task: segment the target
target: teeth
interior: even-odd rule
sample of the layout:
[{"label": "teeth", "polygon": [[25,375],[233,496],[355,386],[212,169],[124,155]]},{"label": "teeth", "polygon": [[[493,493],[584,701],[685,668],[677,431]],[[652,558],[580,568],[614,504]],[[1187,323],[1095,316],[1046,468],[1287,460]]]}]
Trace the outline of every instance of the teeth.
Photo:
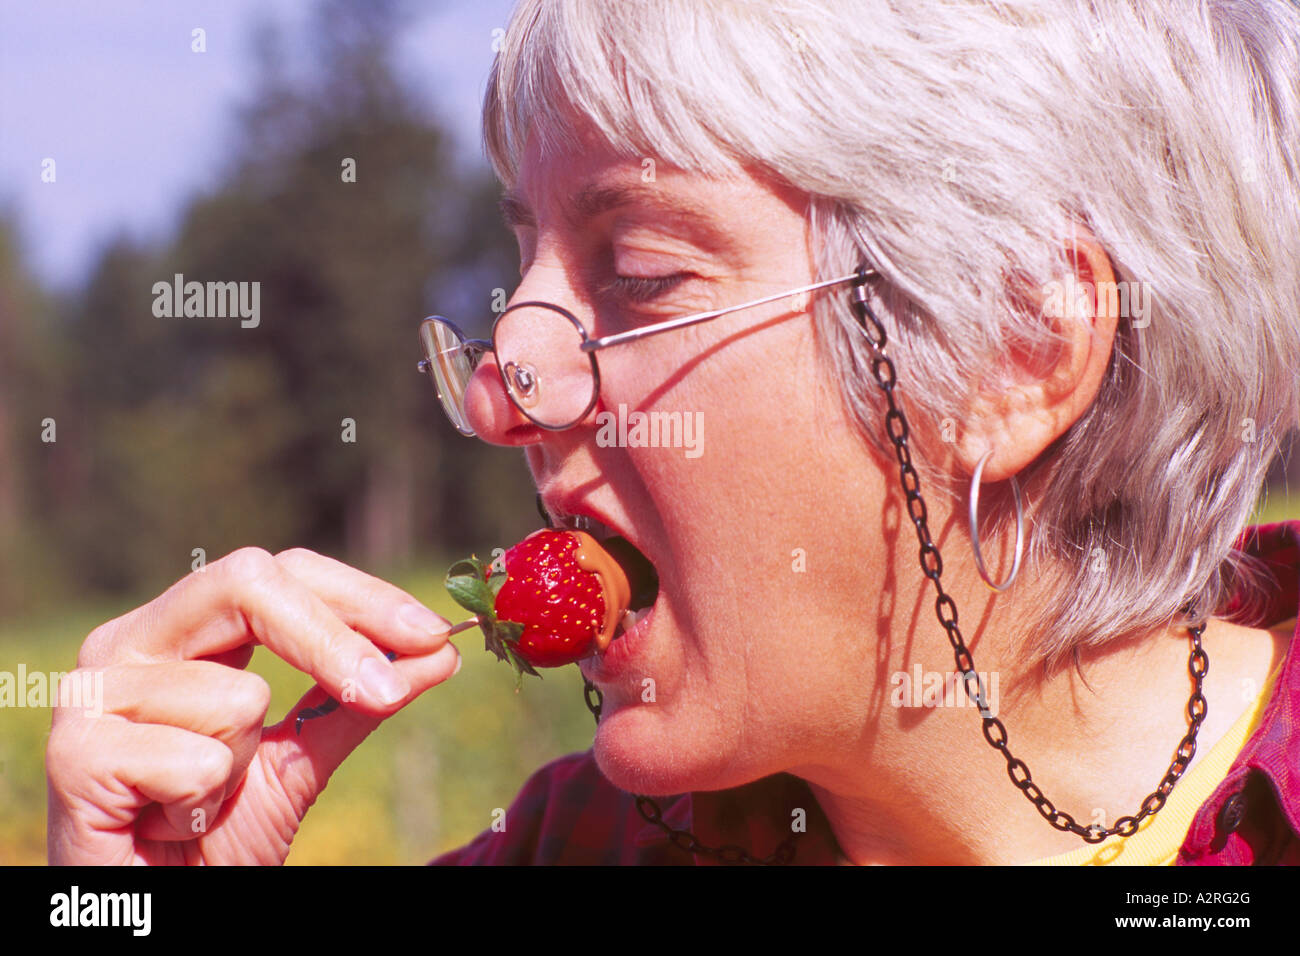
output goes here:
[{"label": "teeth", "polygon": [[560,527],[572,530],[580,530],[589,534],[598,541],[602,541],[611,536],[611,531],[607,526],[598,520],[586,515],[564,515],[553,518],[553,523]]},{"label": "teeth", "polygon": [[649,612],[651,608],[647,607],[635,611],[626,609],[620,622],[621,631],[629,631],[637,625]]}]

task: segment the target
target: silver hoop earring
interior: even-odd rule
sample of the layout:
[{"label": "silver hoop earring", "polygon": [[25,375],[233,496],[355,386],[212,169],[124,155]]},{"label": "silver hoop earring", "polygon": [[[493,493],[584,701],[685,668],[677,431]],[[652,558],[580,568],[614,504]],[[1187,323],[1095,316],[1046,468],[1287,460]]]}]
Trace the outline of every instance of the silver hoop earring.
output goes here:
[{"label": "silver hoop earring", "polygon": [[975,562],[979,575],[992,590],[999,592],[1006,590],[1014,580],[1020,567],[1024,534],[1022,499],[1018,482],[1014,474],[1010,479],[1014,495],[1016,512],[1016,539],[1013,566],[1007,579],[1001,584],[994,583],[989,576],[983,562],[979,538],[977,517],[980,480],[984,466],[993,453],[993,449],[989,449],[980,460],[973,476],[969,498],[969,516],[971,537]]}]

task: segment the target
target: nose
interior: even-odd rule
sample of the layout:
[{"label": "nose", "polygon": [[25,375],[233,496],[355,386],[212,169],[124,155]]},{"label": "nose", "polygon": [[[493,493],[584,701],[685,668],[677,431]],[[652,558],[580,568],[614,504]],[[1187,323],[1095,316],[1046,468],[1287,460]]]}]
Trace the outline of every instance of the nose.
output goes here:
[{"label": "nose", "polygon": [[488,353],[483,358],[467,384],[464,400],[466,417],[476,436],[489,443],[504,446],[523,446],[540,440],[546,434],[543,430],[521,413],[506,393],[494,353]]},{"label": "nose", "polygon": [[[556,433],[539,426],[521,412],[506,392],[496,354],[492,352],[485,355],[467,385],[464,400],[466,417],[477,436],[492,444],[507,446],[520,446],[535,443]],[[530,301],[572,304],[578,302],[564,266],[558,261],[549,261],[539,253],[528,267],[506,307]]]}]

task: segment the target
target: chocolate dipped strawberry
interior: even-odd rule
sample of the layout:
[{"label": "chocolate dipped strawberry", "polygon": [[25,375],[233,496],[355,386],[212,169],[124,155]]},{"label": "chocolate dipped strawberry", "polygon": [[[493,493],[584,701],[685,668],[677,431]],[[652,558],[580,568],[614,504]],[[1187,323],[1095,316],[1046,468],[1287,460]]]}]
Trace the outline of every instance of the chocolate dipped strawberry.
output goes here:
[{"label": "chocolate dipped strawberry", "polygon": [[538,676],[535,668],[564,666],[607,648],[628,606],[631,588],[622,567],[592,536],[581,530],[546,529],[535,532],[504,553],[504,570],[494,570],[475,557],[455,563],[448,572],[446,586],[457,603],[474,613],[485,636],[485,648],[511,664],[517,675],[516,688],[521,685],[524,672]]}]

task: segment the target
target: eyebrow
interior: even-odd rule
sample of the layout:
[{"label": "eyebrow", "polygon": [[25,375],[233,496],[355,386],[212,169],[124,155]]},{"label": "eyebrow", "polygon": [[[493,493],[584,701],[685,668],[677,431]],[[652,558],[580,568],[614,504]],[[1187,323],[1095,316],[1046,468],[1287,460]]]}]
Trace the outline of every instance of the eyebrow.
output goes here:
[{"label": "eyebrow", "polygon": [[[576,229],[600,214],[619,208],[638,206],[665,216],[672,224],[685,228],[710,251],[730,250],[733,244],[715,221],[693,204],[651,189],[592,184],[582,188],[575,194],[567,219],[570,226]],[[536,219],[526,202],[517,193],[507,192],[499,201],[500,212],[507,228],[536,226]]]}]

